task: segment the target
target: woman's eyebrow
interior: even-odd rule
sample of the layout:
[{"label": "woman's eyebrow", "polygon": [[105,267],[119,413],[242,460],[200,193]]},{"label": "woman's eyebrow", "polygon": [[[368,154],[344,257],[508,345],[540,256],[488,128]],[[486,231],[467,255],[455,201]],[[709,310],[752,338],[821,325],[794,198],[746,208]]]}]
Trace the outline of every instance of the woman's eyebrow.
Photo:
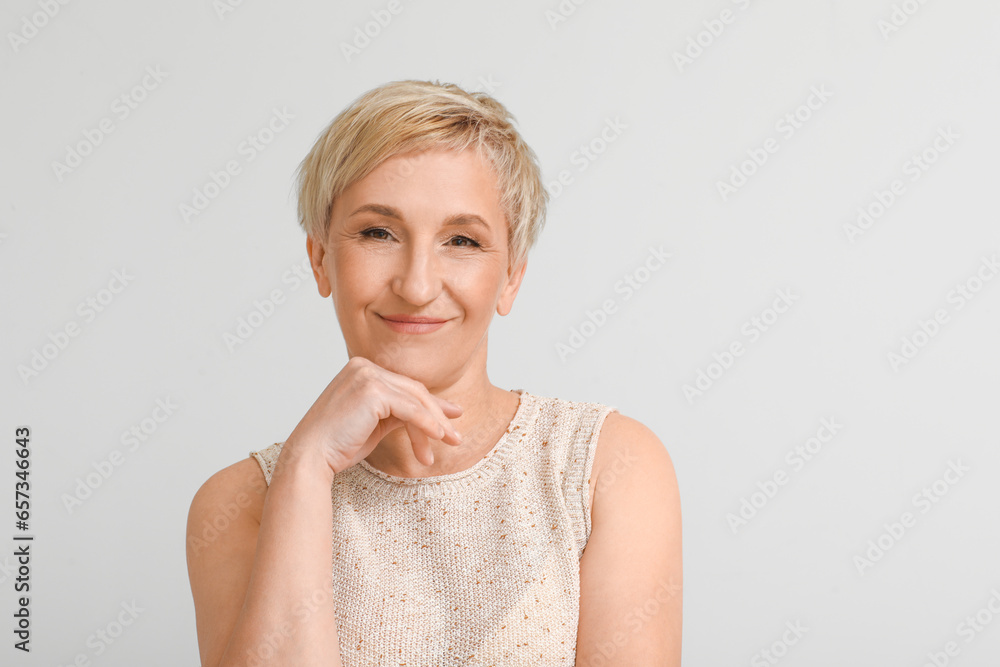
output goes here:
[{"label": "woman's eyebrow", "polygon": [[360,213],[367,212],[371,212],[386,217],[394,218],[401,221],[405,220],[402,213],[396,209],[390,206],[379,204],[369,203],[371,204],[364,204],[352,212],[348,217],[351,217]]},{"label": "woman's eyebrow", "polygon": [[[361,213],[370,212],[385,217],[392,218],[401,221],[405,220],[403,214],[396,208],[386,205],[373,203],[369,203],[359,207],[351,213],[348,218]],[[471,213],[457,213],[446,218],[443,222],[444,226],[457,225],[479,224],[489,230],[490,226],[481,216]]]},{"label": "woman's eyebrow", "polygon": [[478,224],[488,229],[490,228],[489,224],[479,215],[470,213],[459,213],[448,217],[444,221],[444,226],[455,225],[463,225]]}]

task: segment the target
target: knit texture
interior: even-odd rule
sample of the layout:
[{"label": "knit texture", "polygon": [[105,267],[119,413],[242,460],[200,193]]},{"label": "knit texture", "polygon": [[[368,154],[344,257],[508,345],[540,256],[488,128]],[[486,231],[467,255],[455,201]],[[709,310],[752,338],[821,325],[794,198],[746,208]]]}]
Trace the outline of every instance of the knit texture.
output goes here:
[{"label": "knit texture", "polygon": [[[402,478],[379,471],[363,460],[335,476],[331,492],[333,507],[333,585],[341,653],[344,667],[381,666],[433,667],[453,666],[476,667],[574,665],[580,600],[579,562],[590,535],[589,485],[596,446],[604,419],[616,407],[536,396],[519,389],[520,403],[503,436],[483,459],[463,472],[423,478]],[[268,484],[283,443],[250,453],[261,466]]]}]

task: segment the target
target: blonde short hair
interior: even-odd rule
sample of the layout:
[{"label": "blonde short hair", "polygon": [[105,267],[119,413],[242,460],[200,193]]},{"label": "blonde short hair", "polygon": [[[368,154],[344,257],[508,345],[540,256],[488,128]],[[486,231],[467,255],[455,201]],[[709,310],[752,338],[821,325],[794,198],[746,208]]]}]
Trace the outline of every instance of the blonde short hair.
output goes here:
[{"label": "blonde short hair", "polygon": [[319,137],[298,168],[298,214],[300,224],[308,235],[321,241],[327,238],[333,201],[353,183],[365,177],[385,160],[398,154],[437,148],[464,149],[472,145],[493,169],[501,197],[500,204],[508,223],[509,268],[518,267],[526,258],[544,224],[548,194],[543,185],[535,153],[524,141],[511,122],[517,119],[498,101],[484,92],[469,93],[455,84],[432,81],[403,80],[388,83],[364,93],[337,115]]}]

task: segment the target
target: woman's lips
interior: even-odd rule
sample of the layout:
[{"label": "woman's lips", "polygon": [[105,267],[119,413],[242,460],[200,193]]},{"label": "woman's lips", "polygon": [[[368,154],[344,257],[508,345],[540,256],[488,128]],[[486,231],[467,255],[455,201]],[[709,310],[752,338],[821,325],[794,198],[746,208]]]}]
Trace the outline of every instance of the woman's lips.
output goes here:
[{"label": "woman's lips", "polygon": [[380,319],[391,329],[397,333],[416,334],[430,333],[438,329],[445,324],[447,320],[436,318],[423,317],[399,315],[391,315],[385,316],[379,315]]}]

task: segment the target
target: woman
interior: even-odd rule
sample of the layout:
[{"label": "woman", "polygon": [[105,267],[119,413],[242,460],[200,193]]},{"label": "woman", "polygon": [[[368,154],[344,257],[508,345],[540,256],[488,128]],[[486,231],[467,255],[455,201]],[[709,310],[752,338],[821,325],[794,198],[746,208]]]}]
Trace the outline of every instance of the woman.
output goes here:
[{"label": "woman", "polygon": [[[658,438],[640,423],[601,403],[574,402],[497,388],[487,377],[487,332],[493,313],[508,315],[525,271],[527,253],[544,221],[546,198],[534,154],[511,124],[512,116],[493,98],[448,84],[401,80],[367,92],[333,120],[299,168],[299,216],[320,295],[332,298],[350,358],[286,439],[220,471],[205,482],[190,504],[188,560],[203,667],[341,665],[679,665],[681,633],[681,531],[678,490],[670,458]],[[226,509],[226,522],[206,541],[203,529]]]}]

